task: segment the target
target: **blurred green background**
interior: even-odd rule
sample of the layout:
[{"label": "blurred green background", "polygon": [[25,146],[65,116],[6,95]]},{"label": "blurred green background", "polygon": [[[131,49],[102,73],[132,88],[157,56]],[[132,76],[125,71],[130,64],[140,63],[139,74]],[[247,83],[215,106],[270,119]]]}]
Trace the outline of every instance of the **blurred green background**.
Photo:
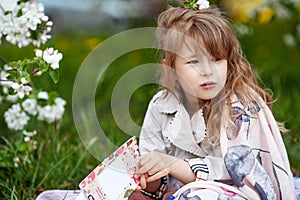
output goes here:
[{"label": "blurred green background", "polygon": [[[2,115],[0,115],[1,125],[0,156],[0,194],[6,199],[33,199],[38,193],[47,189],[57,188],[62,189],[78,189],[78,184],[99,162],[100,158],[95,158],[87,152],[80,139],[75,128],[72,113],[72,90],[77,71],[88,54],[100,43],[111,36],[125,30],[138,27],[156,26],[156,17],[165,5],[165,1],[149,1],[145,6],[151,7],[144,14],[134,14],[135,10],[132,15],[114,16],[103,12],[99,12],[94,9],[86,11],[70,10],[60,10],[51,3],[47,9],[47,1],[41,1],[45,6],[46,12],[54,20],[53,38],[44,47],[52,46],[62,52],[64,57],[60,64],[60,81],[57,85],[53,85],[49,77],[45,77],[42,81],[37,82],[37,86],[50,90],[56,90],[67,102],[66,112],[57,135],[51,135],[46,139],[43,131],[38,134],[40,145],[35,156],[36,160],[28,166],[24,166],[17,169],[11,163],[14,156],[15,142],[19,137],[7,129]],[[300,164],[300,113],[300,82],[299,78],[300,72],[300,45],[298,40],[294,45],[287,45],[282,36],[288,33],[295,33],[299,19],[295,18],[281,20],[271,20],[266,23],[255,23],[243,22],[250,27],[253,33],[239,37],[246,56],[260,79],[260,83],[273,91],[274,102],[273,111],[277,120],[284,122],[290,131],[283,136],[294,173],[299,176]],[[152,49],[143,49],[130,52],[120,57],[108,68],[104,79],[98,87],[96,95],[96,108],[98,116],[101,120],[101,126],[108,137],[114,144],[119,145],[130,137],[122,132],[115,123],[111,113],[110,102],[111,95],[115,84],[124,73],[134,67],[146,63],[159,62],[156,50]],[[146,110],[148,101],[157,90],[155,85],[147,85],[138,89],[131,99],[130,113],[137,124],[141,124]],[[27,47],[20,49],[2,40],[0,47],[0,56],[11,61],[33,56],[35,47]],[[0,108],[1,114],[8,108],[10,104],[2,103]],[[72,1],[63,1],[66,7],[73,5]],[[103,154],[109,155],[110,151]],[[98,6],[104,6],[100,2]]]}]

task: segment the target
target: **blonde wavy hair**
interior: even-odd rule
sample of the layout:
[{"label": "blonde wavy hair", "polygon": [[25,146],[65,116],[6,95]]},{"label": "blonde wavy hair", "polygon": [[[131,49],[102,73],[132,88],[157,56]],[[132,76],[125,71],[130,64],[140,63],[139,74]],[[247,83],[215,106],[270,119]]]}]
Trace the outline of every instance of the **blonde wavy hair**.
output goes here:
[{"label": "blonde wavy hair", "polygon": [[[208,101],[205,111],[205,116],[207,124],[207,138],[200,144],[205,146],[206,144],[215,145],[219,144],[220,135],[219,135],[221,127],[223,126],[228,128],[228,121],[236,131],[227,131],[227,135],[230,139],[236,137],[237,129],[233,121],[234,117],[232,110],[232,100],[234,96],[238,94],[239,98],[245,109],[253,102],[259,102],[260,96],[270,108],[272,101],[272,97],[266,91],[258,85],[257,79],[243,53],[236,35],[233,30],[229,21],[217,7],[211,7],[206,9],[196,10],[179,7],[170,7],[158,16],[157,40],[162,53],[163,64],[170,67],[163,67],[160,77],[160,82],[162,86],[167,92],[171,92],[176,94],[179,100],[184,99],[184,94],[177,85],[174,73],[175,66],[176,50],[180,49],[185,39],[177,34],[173,34],[176,32],[193,39],[196,45],[203,44],[206,51],[214,58],[227,60],[227,79],[223,90],[213,99]],[[171,89],[175,87],[175,92]]]}]

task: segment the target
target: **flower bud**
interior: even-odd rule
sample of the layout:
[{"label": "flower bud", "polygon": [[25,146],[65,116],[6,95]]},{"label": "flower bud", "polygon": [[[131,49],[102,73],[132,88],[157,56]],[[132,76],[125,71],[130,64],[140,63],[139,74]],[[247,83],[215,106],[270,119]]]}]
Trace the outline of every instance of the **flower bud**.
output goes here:
[{"label": "flower bud", "polygon": [[48,100],[49,97],[47,92],[45,91],[41,91],[40,93],[39,91],[37,98],[40,99]]},{"label": "flower bud", "polygon": [[47,22],[49,19],[49,17],[45,15],[46,16],[44,16],[40,19],[45,22]]},{"label": "flower bud", "polygon": [[46,26],[53,26],[53,22],[52,21],[48,21],[46,24]]},{"label": "flower bud", "polygon": [[36,58],[37,57],[42,57],[43,53],[41,49],[40,51],[39,49],[35,51]]}]

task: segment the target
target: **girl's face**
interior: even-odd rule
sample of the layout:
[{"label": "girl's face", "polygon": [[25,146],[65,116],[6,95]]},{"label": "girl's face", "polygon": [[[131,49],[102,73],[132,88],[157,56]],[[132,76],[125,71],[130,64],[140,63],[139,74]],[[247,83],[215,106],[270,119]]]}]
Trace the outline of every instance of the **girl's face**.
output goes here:
[{"label": "girl's face", "polygon": [[175,60],[175,67],[177,79],[185,92],[186,96],[190,99],[192,99],[188,97],[196,97],[198,101],[204,100],[208,100],[212,99],[218,95],[220,91],[224,88],[226,82],[227,72],[227,60],[225,59],[220,60],[215,58],[211,56],[205,50],[203,53],[199,53],[190,48],[186,45],[183,45],[183,47],[178,53]]}]

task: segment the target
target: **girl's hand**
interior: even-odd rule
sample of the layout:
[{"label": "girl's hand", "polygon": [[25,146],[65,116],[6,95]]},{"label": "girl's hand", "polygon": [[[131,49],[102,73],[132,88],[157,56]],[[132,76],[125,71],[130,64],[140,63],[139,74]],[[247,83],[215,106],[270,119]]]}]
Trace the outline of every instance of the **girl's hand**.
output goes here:
[{"label": "girl's hand", "polygon": [[181,182],[185,184],[190,182],[195,181],[196,178],[194,173],[187,162],[183,160],[163,153],[156,152],[152,152],[148,154],[143,156],[142,156],[139,162],[139,168],[136,175],[139,179],[140,183],[137,189],[144,189],[149,192],[155,192],[159,188],[161,181],[161,177],[165,176],[169,174]]},{"label": "girl's hand", "polygon": [[148,175],[146,174],[135,174],[133,175],[135,180],[138,180],[138,182],[136,181],[138,184],[137,188],[135,189],[139,191],[146,188],[147,187],[146,178],[148,178]]},{"label": "girl's hand", "polygon": [[146,180],[149,176],[148,177],[147,173],[145,174],[134,174],[134,178],[139,180],[139,183],[136,189],[137,191],[144,190],[148,191],[149,192],[153,192],[157,191],[157,190],[159,187],[161,183],[161,180],[156,180],[152,182],[147,182]]},{"label": "girl's hand", "polygon": [[141,187],[142,185],[142,181],[144,181],[144,179],[146,183],[155,181],[166,175],[168,175],[172,170],[172,166],[178,159],[178,158],[161,153],[157,152],[152,152],[142,157],[139,163],[139,168],[138,173],[141,174]]}]

